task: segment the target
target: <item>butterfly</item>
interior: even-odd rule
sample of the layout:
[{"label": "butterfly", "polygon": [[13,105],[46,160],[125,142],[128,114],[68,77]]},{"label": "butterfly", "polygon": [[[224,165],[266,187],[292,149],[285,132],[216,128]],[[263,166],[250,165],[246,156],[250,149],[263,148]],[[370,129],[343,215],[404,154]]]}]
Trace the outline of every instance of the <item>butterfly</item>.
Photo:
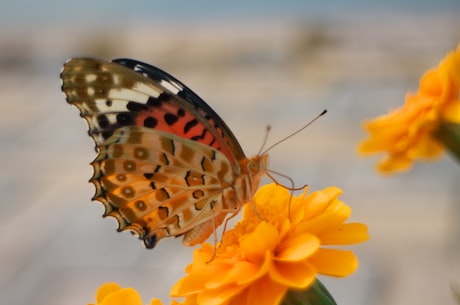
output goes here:
[{"label": "butterfly", "polygon": [[76,106],[89,126],[89,134],[96,144],[97,157],[91,164],[94,171],[91,181],[95,187],[94,200],[100,201],[105,207],[104,216],[114,217],[118,223],[118,231],[131,231],[143,241],[146,248],[153,248],[161,238],[183,236],[183,245],[192,246],[203,242],[228,218],[237,214],[245,203],[250,201],[267,169],[268,154],[262,154],[247,158],[232,131],[212,108],[189,88],[169,74],[153,66],[131,59],[117,59],[110,61],[85,58],[74,58],[66,62],[61,73],[62,89],[69,104]]}]

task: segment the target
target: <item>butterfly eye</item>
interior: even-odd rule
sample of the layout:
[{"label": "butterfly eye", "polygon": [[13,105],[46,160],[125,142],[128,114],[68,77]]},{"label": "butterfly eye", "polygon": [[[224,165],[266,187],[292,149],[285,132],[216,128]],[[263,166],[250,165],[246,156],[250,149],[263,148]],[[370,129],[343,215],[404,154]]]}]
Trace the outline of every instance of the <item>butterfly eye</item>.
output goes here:
[{"label": "butterfly eye", "polygon": [[252,161],[248,163],[247,167],[249,171],[249,172],[254,173],[260,172],[259,171],[259,166],[258,162],[254,161]]}]

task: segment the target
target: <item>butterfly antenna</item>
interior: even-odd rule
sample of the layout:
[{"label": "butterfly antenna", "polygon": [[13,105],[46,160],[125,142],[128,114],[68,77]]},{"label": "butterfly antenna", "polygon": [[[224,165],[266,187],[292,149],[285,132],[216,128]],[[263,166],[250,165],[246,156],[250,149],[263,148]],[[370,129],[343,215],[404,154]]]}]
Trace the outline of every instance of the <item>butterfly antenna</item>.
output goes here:
[{"label": "butterfly antenna", "polygon": [[260,156],[266,144],[268,139],[268,135],[271,129],[271,126],[269,125],[267,125],[266,128],[265,136],[263,142],[259,151],[258,154]]},{"label": "butterfly antenna", "polygon": [[325,109],[318,115],[309,122],[300,128],[296,131],[289,135],[281,139],[275,143],[270,146],[261,153],[258,154],[265,154],[274,147],[283,142],[294,136],[302,131],[313,123],[322,116],[327,113],[327,110]]},{"label": "butterfly antenna", "polygon": [[[305,189],[308,185],[306,184],[301,187],[296,187],[295,188],[293,179],[290,177],[275,171],[271,170],[267,170],[266,175],[276,184],[290,191],[290,196],[288,206],[288,217],[292,222],[291,215],[291,203],[294,191]],[[272,174],[274,174],[282,177],[286,179],[290,182],[291,186],[292,187],[288,187],[282,184],[275,179]]]},{"label": "butterfly antenna", "polygon": [[[296,187],[294,186],[294,182],[292,178],[288,176],[272,170],[267,170],[266,175],[276,184],[290,191],[298,191],[303,189],[309,185],[306,184],[300,187]],[[291,186],[291,187],[286,186],[279,182],[274,178],[272,174],[273,174],[277,175],[286,179],[290,182]]]}]

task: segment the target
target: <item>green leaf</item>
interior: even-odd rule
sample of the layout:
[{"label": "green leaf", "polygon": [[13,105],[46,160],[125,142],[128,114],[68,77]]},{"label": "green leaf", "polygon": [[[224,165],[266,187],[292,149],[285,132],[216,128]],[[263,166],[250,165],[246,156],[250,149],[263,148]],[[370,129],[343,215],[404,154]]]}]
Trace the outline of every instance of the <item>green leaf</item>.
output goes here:
[{"label": "green leaf", "polygon": [[449,152],[452,155],[460,162],[460,124],[449,123],[447,122],[442,122],[439,127],[435,133],[435,137],[440,141]]},{"label": "green leaf", "polygon": [[291,289],[287,292],[282,301],[281,305],[337,305],[332,296],[323,284],[317,279],[316,279],[315,283],[310,287],[306,290],[295,290]]}]

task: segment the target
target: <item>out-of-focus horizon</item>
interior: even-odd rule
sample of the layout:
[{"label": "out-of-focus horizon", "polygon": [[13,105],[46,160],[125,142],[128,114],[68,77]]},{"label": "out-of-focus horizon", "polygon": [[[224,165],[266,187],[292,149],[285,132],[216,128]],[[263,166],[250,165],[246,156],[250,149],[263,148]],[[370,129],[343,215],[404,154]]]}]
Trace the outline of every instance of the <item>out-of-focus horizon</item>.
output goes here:
[{"label": "out-of-focus horizon", "polygon": [[107,59],[125,57],[141,60],[164,69],[186,84],[212,106],[228,124],[249,156],[259,151],[267,124],[272,125],[269,143],[289,134],[326,108],[329,113],[302,133],[274,148],[270,154],[270,168],[290,176],[299,185],[308,183],[312,191],[334,184],[344,190],[343,200],[353,208],[353,220],[367,223],[372,240],[356,248],[361,268],[347,279],[322,279],[339,304],[455,304],[450,287],[460,287],[459,167],[448,155],[433,163],[418,163],[410,172],[388,178],[381,177],[373,169],[378,157],[362,158],[356,154],[357,143],[366,136],[361,129],[361,122],[402,105],[406,92],[417,90],[419,77],[460,43],[460,4],[458,0],[428,1],[252,1],[235,1],[224,3],[213,1],[79,1],[69,2],[48,0],[35,2],[0,1],[0,165],[0,297],[5,304],[68,305],[93,303],[95,290],[103,282],[112,281],[139,289],[146,304],[152,297],[160,297],[167,305],[169,288],[182,276],[193,249],[182,247],[180,240],[164,240],[153,250],[144,250],[140,242],[126,233],[117,234],[115,220],[101,219],[102,205],[89,202],[94,188],[87,182],[92,172],[89,163],[96,155],[78,111],[67,105],[60,89],[59,74],[63,63],[70,57],[83,56]]}]

